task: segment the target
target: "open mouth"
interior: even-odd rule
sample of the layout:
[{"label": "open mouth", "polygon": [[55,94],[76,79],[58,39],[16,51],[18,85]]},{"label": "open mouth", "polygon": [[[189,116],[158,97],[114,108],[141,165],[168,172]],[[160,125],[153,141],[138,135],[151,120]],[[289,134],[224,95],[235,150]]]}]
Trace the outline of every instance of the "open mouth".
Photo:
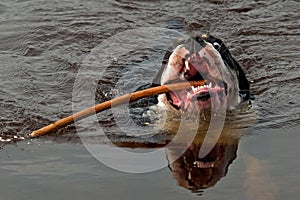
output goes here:
[{"label": "open mouth", "polygon": [[192,107],[193,110],[193,105],[200,106],[200,109],[204,109],[211,108],[212,101],[216,107],[221,104],[227,94],[227,84],[222,80],[217,78],[215,71],[217,70],[212,70],[208,59],[199,55],[193,54],[194,55],[188,56],[180,61],[181,67],[178,77],[172,80],[167,81],[165,84],[171,83],[175,83],[187,81],[198,81],[205,80],[205,85],[196,87],[191,86],[191,87],[185,90],[173,91],[166,94],[168,102],[177,110],[185,111]]}]

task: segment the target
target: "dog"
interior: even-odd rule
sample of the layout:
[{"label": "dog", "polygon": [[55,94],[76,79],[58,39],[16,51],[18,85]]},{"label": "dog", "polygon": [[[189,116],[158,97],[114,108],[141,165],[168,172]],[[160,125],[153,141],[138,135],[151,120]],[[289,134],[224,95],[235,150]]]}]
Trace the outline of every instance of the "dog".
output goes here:
[{"label": "dog", "polygon": [[205,86],[191,87],[184,90],[174,91],[156,96],[148,99],[147,105],[159,104],[167,110],[178,112],[192,112],[196,109],[205,110],[216,110],[223,108],[230,110],[233,109],[242,102],[247,102],[251,103],[253,97],[250,91],[250,85],[242,68],[236,60],[234,59],[229,50],[221,40],[208,34],[184,39],[178,39],[167,51],[163,59],[161,68],[151,83],[140,87],[136,90],[144,89],[160,85],[189,81],[196,81],[205,80]]},{"label": "dog", "polygon": [[158,96],[158,101],[170,110],[191,112],[198,107],[202,110],[208,110],[212,108],[215,110],[225,106],[228,109],[232,109],[240,103],[251,99],[250,88],[249,83],[242,68],[232,56],[228,49],[221,40],[210,35],[205,34],[201,36],[180,40],[165,55],[162,68],[153,82],[158,82],[162,85],[187,81],[196,81],[205,80],[205,85],[197,87],[192,86],[186,90],[174,91],[164,94]]}]

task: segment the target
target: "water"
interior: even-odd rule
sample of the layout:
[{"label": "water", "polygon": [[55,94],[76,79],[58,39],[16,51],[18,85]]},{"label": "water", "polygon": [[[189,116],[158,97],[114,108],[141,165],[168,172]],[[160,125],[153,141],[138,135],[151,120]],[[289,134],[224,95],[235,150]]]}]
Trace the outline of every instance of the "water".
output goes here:
[{"label": "water", "polygon": [[[225,132],[233,132],[242,137],[230,146],[232,150],[233,164],[228,163],[228,172],[213,186],[199,193],[208,199],[233,198],[243,197],[252,194],[249,199],[270,199],[295,198],[298,193],[296,187],[299,183],[299,168],[297,142],[300,118],[299,93],[299,49],[299,3],[295,1],[244,1],[240,0],[228,1],[220,0],[192,1],[41,1],[5,1],[0,2],[0,70],[0,136],[4,141],[19,140],[30,132],[72,113],[73,90],[76,77],[95,48],[112,38],[121,38],[124,43],[114,50],[124,53],[114,58],[111,50],[105,54],[113,56],[104,59],[100,69],[107,67],[104,76],[100,76],[95,95],[96,102],[103,101],[136,88],[151,79],[159,67],[164,51],[164,43],[169,38],[153,41],[150,46],[142,46],[151,36],[159,34],[156,30],[171,29],[182,34],[209,33],[223,39],[235,57],[243,67],[249,80],[255,99],[252,110],[238,111]],[[93,159],[83,147],[73,125],[43,139],[27,140],[16,142],[2,142],[1,152],[0,191],[3,199],[23,199],[27,197],[38,199],[41,195],[45,198],[67,198],[70,191],[76,191],[76,197],[94,199],[101,197],[116,199],[121,196],[126,199],[139,198],[172,198],[193,199],[198,195],[178,186],[169,169],[164,168],[156,172],[141,175],[121,173],[110,169]],[[110,112],[106,112],[97,118],[108,135],[120,145],[151,148],[163,145],[168,138],[160,133],[157,129],[126,126],[126,131],[121,131],[115,124]],[[141,28],[152,31],[141,37],[138,43],[134,34],[128,35],[127,31]],[[141,48],[130,51],[130,43]],[[266,185],[263,191],[253,185]],[[131,183],[125,189],[120,182]],[[118,110],[114,110],[122,116],[126,115]],[[96,131],[91,128],[88,132]]]}]

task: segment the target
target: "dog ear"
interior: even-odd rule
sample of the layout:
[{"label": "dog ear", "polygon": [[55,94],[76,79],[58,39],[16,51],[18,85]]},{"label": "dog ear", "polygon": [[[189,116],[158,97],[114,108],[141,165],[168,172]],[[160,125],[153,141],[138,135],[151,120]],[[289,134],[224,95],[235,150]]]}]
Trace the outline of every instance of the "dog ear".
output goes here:
[{"label": "dog ear", "polygon": [[207,34],[205,34],[200,37],[207,42],[211,43],[215,49],[219,52],[223,60],[227,66],[236,71],[238,77],[240,93],[244,100],[254,99],[250,92],[250,85],[242,68],[239,64],[232,56],[229,50],[222,41],[222,40],[219,39]]}]

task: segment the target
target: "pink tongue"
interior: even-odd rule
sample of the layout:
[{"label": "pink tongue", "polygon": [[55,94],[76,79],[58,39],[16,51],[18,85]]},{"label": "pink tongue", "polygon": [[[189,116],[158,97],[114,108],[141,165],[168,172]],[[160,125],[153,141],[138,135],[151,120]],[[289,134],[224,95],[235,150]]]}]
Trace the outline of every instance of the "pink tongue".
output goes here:
[{"label": "pink tongue", "polygon": [[186,91],[175,91],[170,93],[170,94],[172,101],[173,105],[177,106],[179,108],[185,107],[184,108],[186,111],[188,107],[191,104],[192,100],[192,99],[195,95],[200,93],[203,92],[209,92],[209,89],[207,88],[201,88],[201,89],[197,91],[194,94],[191,90],[190,93],[191,93],[189,97],[187,97],[187,95]]},{"label": "pink tongue", "polygon": [[187,95],[183,93],[185,92],[175,91],[177,92],[171,92],[170,94],[172,101],[173,104],[180,108],[182,107],[183,104],[184,106],[184,101],[185,101],[184,97]]},{"label": "pink tongue", "polygon": [[[186,91],[178,91],[170,92],[170,96],[172,100],[172,104],[180,108],[184,107],[184,108],[186,111],[192,102],[193,97],[198,94],[204,92],[209,92],[212,94],[216,94],[219,92],[223,90],[224,89],[218,88],[210,88],[204,87],[200,89],[198,89],[194,92],[192,91],[188,92],[191,94],[188,96]],[[209,99],[208,101],[210,101]]]},{"label": "pink tongue", "polygon": [[196,91],[196,92],[192,94],[188,97],[187,98],[185,101],[186,102],[184,106],[184,109],[187,110],[188,106],[191,104],[192,100],[193,97],[198,94],[202,92],[210,92],[208,91],[213,92],[212,89],[210,90],[207,88],[201,88],[201,89]]}]

